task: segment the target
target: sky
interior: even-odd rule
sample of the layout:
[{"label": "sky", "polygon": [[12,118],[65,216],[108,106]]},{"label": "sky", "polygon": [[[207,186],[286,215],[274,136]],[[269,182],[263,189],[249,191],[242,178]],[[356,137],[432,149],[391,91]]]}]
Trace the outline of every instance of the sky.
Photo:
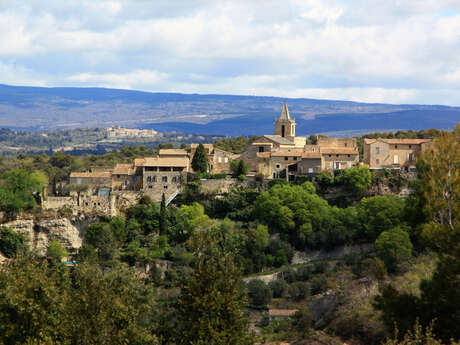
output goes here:
[{"label": "sky", "polygon": [[332,99],[372,102],[460,105],[460,0],[175,0],[0,0],[0,84],[46,86],[95,86],[161,92],[206,93]]}]

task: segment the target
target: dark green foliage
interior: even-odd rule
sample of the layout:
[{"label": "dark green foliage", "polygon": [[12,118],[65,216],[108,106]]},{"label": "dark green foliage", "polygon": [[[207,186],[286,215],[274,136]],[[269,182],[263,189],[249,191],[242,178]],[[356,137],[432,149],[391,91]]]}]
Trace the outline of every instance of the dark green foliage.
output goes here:
[{"label": "dark green foliage", "polygon": [[160,205],[159,224],[159,231],[160,235],[162,235],[166,234],[168,227],[167,220],[168,216],[167,214],[166,203],[165,194],[163,192],[162,197],[161,203]]},{"label": "dark green foliage", "polygon": [[14,258],[19,254],[24,253],[27,249],[27,245],[26,240],[23,234],[15,232],[15,231],[9,228],[4,228],[0,230],[0,252],[5,256],[9,258]]},{"label": "dark green foliage", "polygon": [[289,285],[287,292],[289,298],[295,301],[299,301],[304,299],[308,297],[310,294],[310,286],[307,284],[303,282],[296,282]]},{"label": "dark green foliage", "polygon": [[41,174],[34,173],[30,173],[24,170],[14,169],[5,172],[0,183],[0,210],[6,213],[7,217],[13,217],[23,211],[34,207],[40,199],[39,194],[46,182],[46,177]]},{"label": "dark green foliage", "polygon": [[434,319],[434,325],[433,329],[434,333],[444,341],[451,339],[460,339],[460,329],[458,326],[460,320],[460,316],[458,308],[460,304],[460,261],[452,256],[445,255],[441,257],[436,270],[430,280],[423,280],[420,286],[421,292],[420,297],[407,293],[401,293],[391,286],[387,286],[383,289],[381,294],[375,298],[374,307],[383,311],[383,320],[388,328],[392,329],[396,325],[401,332],[404,333],[412,328],[417,319],[423,327],[427,327]]},{"label": "dark green foliage", "polygon": [[258,279],[252,279],[247,285],[248,294],[250,305],[256,308],[265,308],[271,299],[272,293],[269,287],[262,281]]},{"label": "dark green foliage", "polygon": [[362,234],[361,236],[370,240],[374,240],[384,231],[389,230],[402,224],[404,213],[404,201],[396,196],[392,195],[387,195],[383,196],[378,196],[362,199],[357,208],[358,213],[358,217],[362,227]]},{"label": "dark green foliage", "polygon": [[294,254],[293,248],[287,243],[283,241],[275,239],[271,239],[269,243],[268,248],[266,249],[268,265],[270,266],[279,267],[286,264],[290,263]]},{"label": "dark green foliage", "polygon": [[239,136],[241,137],[237,137],[225,139],[217,139],[214,143],[214,147],[221,149],[225,151],[236,153],[242,153],[247,146],[254,141],[260,137],[256,137],[258,136],[245,137]]},{"label": "dark green foliage", "polygon": [[233,177],[237,177],[239,178],[242,176],[246,176],[249,170],[249,166],[248,165],[245,161],[241,160],[232,160],[230,166],[231,164],[232,175]]},{"label": "dark green foliage", "polygon": [[85,236],[86,243],[92,246],[97,250],[98,256],[101,261],[105,261],[110,260],[114,257],[115,253],[117,247],[115,238],[111,229],[109,225],[105,223],[93,223],[88,229]]},{"label": "dark green foliage", "polygon": [[308,281],[312,277],[313,271],[312,267],[310,266],[301,266],[300,268],[299,266],[296,272],[296,276],[297,280],[302,281]]},{"label": "dark green foliage", "polygon": [[199,232],[192,240],[197,260],[193,274],[181,284],[181,293],[178,304],[178,311],[180,328],[178,332],[177,344],[200,344],[219,345],[236,344],[252,344],[252,340],[247,333],[248,322],[243,316],[242,308],[245,300],[239,287],[240,277],[240,270],[235,266],[234,255],[226,250],[228,246],[222,233],[212,231],[208,232]]},{"label": "dark green foliage", "polygon": [[311,294],[313,295],[321,293],[326,289],[327,284],[327,280],[325,276],[323,275],[322,275],[314,277],[311,281]]},{"label": "dark green foliage", "polygon": [[304,307],[299,310],[293,315],[292,319],[292,323],[293,329],[299,333],[300,335],[304,337],[308,335],[311,331],[312,326],[315,319],[315,315],[307,308],[309,307]]},{"label": "dark green foliage", "polygon": [[273,298],[279,298],[283,297],[287,289],[288,285],[285,280],[281,279],[277,279],[272,281],[268,283],[268,287],[270,288],[272,295]]},{"label": "dark green foliage", "polygon": [[206,173],[208,170],[208,160],[205,149],[202,143],[200,143],[197,148],[193,157],[191,165],[194,171],[198,173]]},{"label": "dark green foliage", "polygon": [[389,272],[394,272],[396,269],[398,264],[404,260],[406,260],[412,255],[412,244],[410,240],[408,232],[404,229],[400,227],[397,227],[381,233],[375,242],[375,251],[378,257],[383,260]]}]

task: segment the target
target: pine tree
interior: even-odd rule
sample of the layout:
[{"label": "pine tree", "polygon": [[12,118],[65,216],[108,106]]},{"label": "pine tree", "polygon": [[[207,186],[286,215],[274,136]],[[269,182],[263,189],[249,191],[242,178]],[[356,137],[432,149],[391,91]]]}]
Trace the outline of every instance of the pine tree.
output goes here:
[{"label": "pine tree", "polygon": [[248,345],[253,343],[252,338],[248,333],[248,322],[243,316],[244,297],[239,286],[241,278],[241,273],[234,261],[234,253],[229,252],[226,248],[224,236],[216,232],[216,229],[204,232],[198,232],[191,240],[191,244],[195,249],[196,264],[195,269],[190,278],[183,282],[181,295],[178,302],[178,309],[181,327],[177,341],[178,344],[188,344],[226,345],[230,344],[239,345]]},{"label": "pine tree", "polygon": [[197,148],[195,152],[194,156],[192,160],[192,167],[195,172],[202,173],[206,173],[208,169],[208,160],[206,152],[204,147],[202,143],[200,143]]}]

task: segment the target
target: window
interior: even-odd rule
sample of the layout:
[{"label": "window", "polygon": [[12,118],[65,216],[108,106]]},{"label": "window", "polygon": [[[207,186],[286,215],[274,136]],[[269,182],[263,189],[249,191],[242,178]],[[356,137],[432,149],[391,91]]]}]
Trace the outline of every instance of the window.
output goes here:
[{"label": "window", "polygon": [[168,180],[167,176],[163,176],[162,178],[162,182],[163,182],[167,183],[168,181]]},{"label": "window", "polygon": [[336,154],[336,157],[339,157],[339,154]]},{"label": "window", "polygon": [[409,145],[409,149],[413,148],[412,147],[412,145]]},{"label": "window", "polygon": [[313,173],[313,168],[308,168],[308,173]]},{"label": "window", "polygon": [[228,163],[228,157],[224,157],[224,163]]},{"label": "window", "polygon": [[344,146],[347,147],[347,143],[345,143]]},{"label": "window", "polygon": [[222,163],[222,157],[218,157],[218,163]]},{"label": "window", "polygon": [[168,189],[168,186],[166,185],[165,184],[164,189]]},{"label": "window", "polygon": [[329,157],[332,157],[331,153],[330,155],[329,153]]},{"label": "window", "polygon": [[395,145],[394,148],[397,149],[398,147],[398,145]]},{"label": "window", "polygon": [[283,159],[287,161],[289,157],[285,156],[287,157],[283,157],[285,158]]},{"label": "window", "polygon": [[172,181],[173,183],[177,182],[177,178],[175,175],[173,178],[172,176]]},{"label": "window", "polygon": [[351,155],[349,154],[346,156],[351,157]]},{"label": "window", "polygon": [[152,182],[156,182],[157,180],[156,176],[152,176]]},{"label": "window", "polygon": [[146,178],[147,182],[151,182],[151,176],[147,176],[147,180]]},{"label": "window", "polygon": [[375,153],[378,154],[380,154],[380,147],[376,147],[375,149]]},{"label": "window", "polygon": [[398,164],[399,163],[399,159],[398,155],[395,155],[394,158],[394,163],[392,164]]},{"label": "window", "polygon": [[414,154],[410,153],[408,155],[408,159],[407,157],[408,161],[413,161],[413,155]]},{"label": "window", "polygon": [[120,178],[121,177],[118,173],[117,176],[117,178]]},{"label": "window", "polygon": [[264,152],[264,146],[259,146],[259,148],[258,152]]},{"label": "window", "polygon": [[380,163],[379,159],[376,159],[376,164],[380,164]]},{"label": "window", "polygon": [[148,188],[151,189],[154,187],[151,185],[149,185]]},{"label": "window", "polygon": [[279,169],[280,168],[280,164],[276,164],[276,168]]},{"label": "window", "polygon": [[297,157],[295,156],[294,155],[293,160],[297,160]]}]

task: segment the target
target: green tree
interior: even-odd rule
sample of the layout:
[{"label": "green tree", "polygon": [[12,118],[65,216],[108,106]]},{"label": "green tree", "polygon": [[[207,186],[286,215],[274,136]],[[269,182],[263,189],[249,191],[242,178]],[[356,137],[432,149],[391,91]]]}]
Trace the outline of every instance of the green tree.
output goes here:
[{"label": "green tree", "polygon": [[206,152],[204,147],[202,143],[200,143],[197,148],[193,157],[192,162],[191,164],[194,171],[198,173],[206,173],[208,170],[208,160]]},{"label": "green tree", "polygon": [[101,261],[105,261],[110,260],[114,257],[117,246],[116,243],[115,238],[110,228],[109,224],[103,223],[93,223],[88,229],[86,233],[85,238],[86,243],[93,246],[97,250],[98,256]]},{"label": "green tree", "polygon": [[404,213],[404,201],[398,197],[393,195],[386,195],[384,196],[376,196],[362,199],[358,205],[357,209],[358,213],[358,218],[361,224],[363,233],[362,236],[374,241],[380,233],[401,225]]},{"label": "green tree", "polygon": [[252,337],[248,336],[248,322],[243,316],[243,310],[245,299],[240,288],[241,271],[235,264],[235,253],[226,251],[225,237],[217,231],[207,231],[205,232],[196,232],[192,238],[190,244],[194,249],[196,264],[194,271],[190,277],[181,284],[181,293],[178,303],[178,314],[180,318],[180,327],[177,340],[177,344],[207,344],[211,345],[246,344],[252,344]]},{"label": "green tree", "polygon": [[168,221],[167,213],[166,204],[165,194],[163,192],[162,196],[161,205],[160,203],[159,231],[160,235],[164,235],[167,233],[168,227],[167,221]]},{"label": "green tree", "polygon": [[24,170],[16,169],[6,171],[3,175],[3,179],[0,184],[0,210],[5,212],[8,217],[13,217],[24,210],[33,208],[40,199],[39,196],[46,184],[46,179],[42,173],[33,173],[31,174]]},{"label": "green tree", "polygon": [[58,262],[60,262],[61,261],[63,257],[68,257],[68,253],[67,249],[63,246],[61,242],[57,241],[52,241],[48,246],[46,254],[47,256],[52,258]]},{"label": "green tree", "polygon": [[251,305],[257,308],[263,308],[267,306],[271,299],[272,294],[270,289],[262,280],[256,279],[252,279],[247,285],[249,300]]},{"label": "green tree", "polygon": [[375,242],[375,251],[378,257],[383,260],[387,268],[390,272],[394,272],[397,268],[397,264],[409,258],[412,253],[412,244],[408,232],[400,227],[396,227],[390,230],[382,232]]},{"label": "green tree", "polygon": [[232,160],[230,166],[233,174],[231,175],[234,177],[245,177],[247,174],[249,170],[249,167],[247,163],[242,160]]},{"label": "green tree", "polygon": [[368,167],[356,166],[358,167],[353,167],[344,171],[344,176],[345,182],[356,194],[361,195],[365,195],[371,186],[372,182],[372,175]]},{"label": "green tree", "polygon": [[16,257],[18,254],[23,253],[27,250],[27,246],[26,239],[23,234],[16,232],[10,228],[4,228],[0,230],[0,250],[6,257],[11,258]]}]

